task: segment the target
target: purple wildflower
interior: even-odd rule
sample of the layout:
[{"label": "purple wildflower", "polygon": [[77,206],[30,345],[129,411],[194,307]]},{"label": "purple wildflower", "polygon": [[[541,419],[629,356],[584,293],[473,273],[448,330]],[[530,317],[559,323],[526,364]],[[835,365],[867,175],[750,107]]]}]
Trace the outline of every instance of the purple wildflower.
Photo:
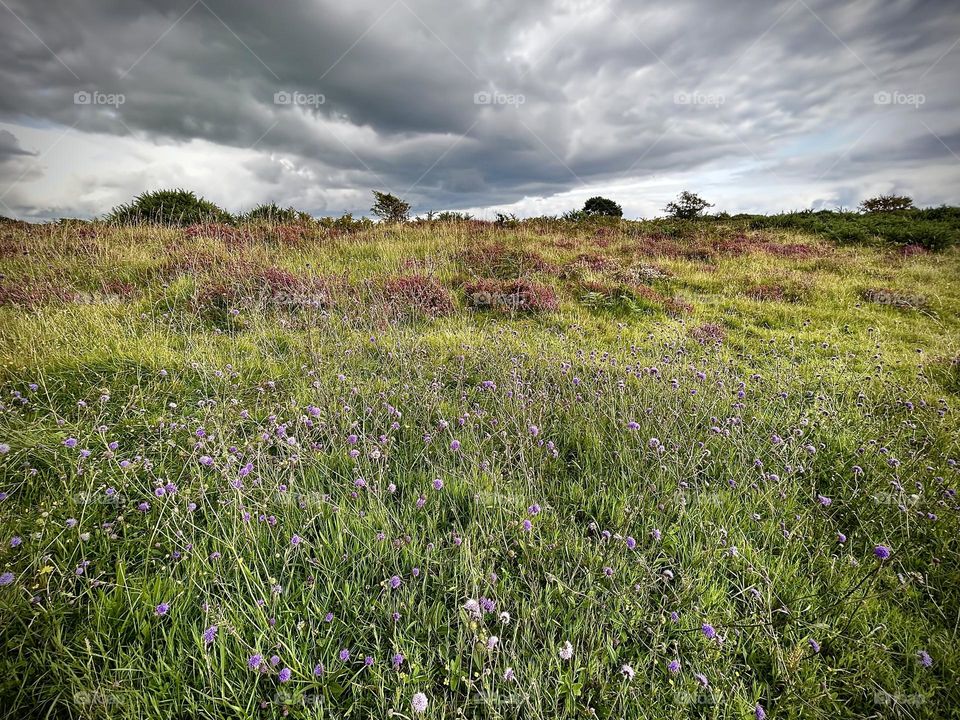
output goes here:
[{"label": "purple wildflower", "polygon": [[202,636],[205,645],[209,645],[213,643],[215,637],[218,630],[218,626],[212,625],[205,630]]}]

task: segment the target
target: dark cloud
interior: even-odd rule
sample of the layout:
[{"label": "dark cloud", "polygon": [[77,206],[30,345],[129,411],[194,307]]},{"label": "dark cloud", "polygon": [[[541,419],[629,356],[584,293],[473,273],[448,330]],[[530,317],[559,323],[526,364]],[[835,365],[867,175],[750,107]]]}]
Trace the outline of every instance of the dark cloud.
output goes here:
[{"label": "dark cloud", "polygon": [[[846,4],[809,0],[771,2],[691,0],[669,3],[476,0],[466,3],[431,0],[266,3],[254,0],[46,0],[6,0],[0,34],[0,179],[18,185],[4,197],[25,207],[62,207],[71,183],[113,173],[75,212],[89,214],[92,202],[121,200],[183,171],[207,194],[247,198],[239,183],[266,199],[301,203],[314,212],[364,211],[369,188],[378,187],[408,195],[418,209],[490,206],[659,178],[667,185],[703,181],[719,167],[745,183],[742,205],[755,205],[757,191],[781,181],[796,184],[815,203],[875,188],[883,171],[922,200],[956,191],[960,162],[932,133],[957,152],[956,75],[960,62],[960,9],[952,2],[868,0]],[[9,163],[24,132],[41,133],[50,145],[66,127],[74,130],[19,180],[25,155]],[[878,101],[877,93],[924,96],[920,106]],[[232,162],[241,172],[211,172],[210,164]],[[164,147],[189,150],[174,164]],[[67,175],[55,178],[43,169],[52,163]],[[84,138],[103,147],[99,154],[84,146]],[[123,152],[124,163],[110,163],[110,154]],[[926,180],[921,166],[941,168]]]}]

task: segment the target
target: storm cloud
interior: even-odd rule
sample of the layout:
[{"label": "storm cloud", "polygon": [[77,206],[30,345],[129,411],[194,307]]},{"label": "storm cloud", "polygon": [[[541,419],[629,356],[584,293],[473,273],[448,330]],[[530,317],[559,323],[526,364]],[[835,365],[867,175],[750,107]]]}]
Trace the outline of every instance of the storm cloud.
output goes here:
[{"label": "storm cloud", "polygon": [[460,3],[423,0],[264,3],[251,0],[100,0],[2,0],[0,12],[0,213],[34,220],[65,215],[92,217],[146,189],[186,186],[237,212],[263,200],[291,204],[315,214],[368,213],[370,188],[388,190],[408,198],[417,210],[467,209],[484,216],[501,207],[522,214],[559,213],[600,192],[617,198],[630,216],[653,215],[682,188],[697,190],[728,212],[840,206],[877,192],[907,192],[922,204],[957,203],[960,180],[960,121],[957,117],[960,11],[955,2],[864,0],[858,2],[682,0],[676,3],[476,0]]}]

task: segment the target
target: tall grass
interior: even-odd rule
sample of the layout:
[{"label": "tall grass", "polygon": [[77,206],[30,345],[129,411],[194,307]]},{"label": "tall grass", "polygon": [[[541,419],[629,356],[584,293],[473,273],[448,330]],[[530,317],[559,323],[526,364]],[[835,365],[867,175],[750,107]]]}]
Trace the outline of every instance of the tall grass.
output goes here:
[{"label": "tall grass", "polygon": [[[600,228],[528,223],[511,228],[462,222],[304,234],[268,229],[215,237],[171,228],[3,228],[0,324],[0,529],[2,706],[18,717],[410,717],[417,692],[428,699],[423,717],[882,717],[948,717],[958,706],[958,440],[956,359],[960,353],[960,253],[897,255],[883,248],[837,246],[793,230],[752,231],[712,223],[680,236],[616,225]],[[550,290],[556,302],[534,312],[472,303],[467,290],[478,281],[535,283]],[[891,296],[922,297],[923,303],[886,303]]]}]

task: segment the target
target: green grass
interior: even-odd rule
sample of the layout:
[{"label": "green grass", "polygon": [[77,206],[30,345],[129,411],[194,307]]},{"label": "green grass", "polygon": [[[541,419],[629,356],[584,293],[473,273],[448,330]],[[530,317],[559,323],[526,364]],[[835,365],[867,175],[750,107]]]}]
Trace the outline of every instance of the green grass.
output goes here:
[{"label": "green grass", "polygon": [[[426,693],[429,717],[747,718],[761,705],[769,718],[951,717],[960,705],[958,486],[960,479],[960,250],[905,255],[886,247],[833,244],[797,229],[746,230],[741,222],[708,221],[665,230],[663,223],[568,224],[538,220],[504,228],[475,222],[375,226],[350,235],[311,226],[300,236],[260,229],[229,241],[168,229],[73,225],[0,227],[0,456],[0,571],[14,575],[0,590],[0,706],[14,717],[141,718],[410,717],[413,694]],[[472,280],[520,275],[554,291],[557,309],[533,314],[475,305],[464,289]],[[436,313],[416,296],[390,294],[396,276],[433,277],[449,294],[449,307]],[[483,597],[496,605],[476,618],[463,605]],[[260,672],[247,667],[255,653],[266,658]],[[878,544],[893,550],[888,560],[874,557]],[[704,637],[707,622],[723,642]]]}]

